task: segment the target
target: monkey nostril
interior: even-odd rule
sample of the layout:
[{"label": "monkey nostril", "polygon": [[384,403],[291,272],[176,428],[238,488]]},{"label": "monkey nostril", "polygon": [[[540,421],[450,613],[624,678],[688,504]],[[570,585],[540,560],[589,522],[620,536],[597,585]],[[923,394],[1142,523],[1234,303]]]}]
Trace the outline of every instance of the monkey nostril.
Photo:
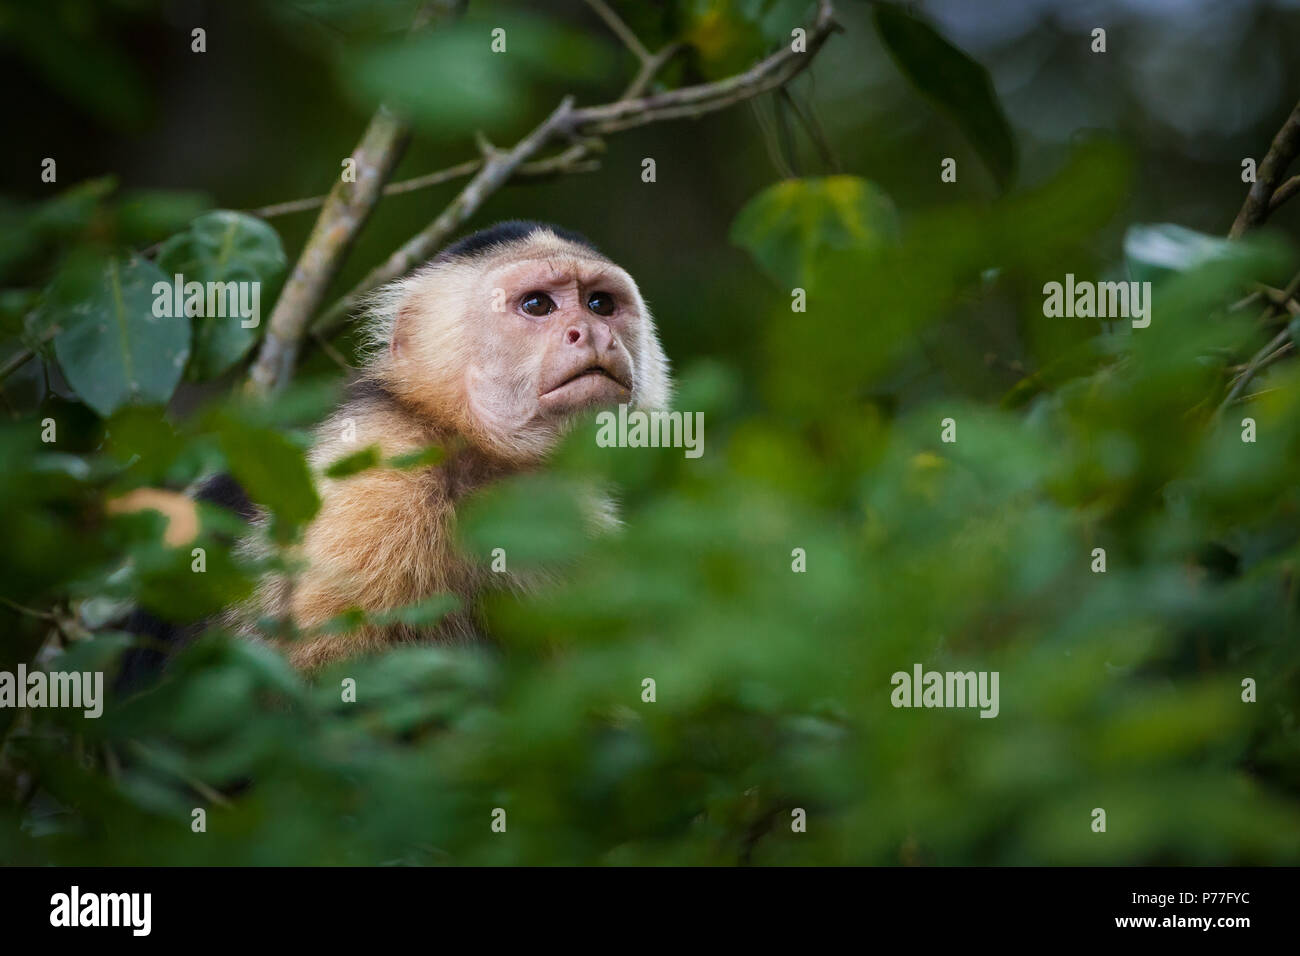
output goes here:
[{"label": "monkey nostril", "polygon": [[582,336],[581,331],[575,328],[569,328],[566,333],[566,342],[571,345],[576,344],[581,340]]}]

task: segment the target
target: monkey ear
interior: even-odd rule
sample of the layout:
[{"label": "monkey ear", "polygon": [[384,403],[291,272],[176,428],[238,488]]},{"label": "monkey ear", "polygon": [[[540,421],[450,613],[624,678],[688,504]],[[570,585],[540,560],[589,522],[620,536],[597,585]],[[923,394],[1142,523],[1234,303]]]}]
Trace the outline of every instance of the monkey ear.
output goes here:
[{"label": "monkey ear", "polygon": [[401,356],[408,346],[408,339],[412,318],[409,314],[412,310],[409,305],[404,305],[398,311],[393,323],[389,347],[390,355],[395,358]]}]

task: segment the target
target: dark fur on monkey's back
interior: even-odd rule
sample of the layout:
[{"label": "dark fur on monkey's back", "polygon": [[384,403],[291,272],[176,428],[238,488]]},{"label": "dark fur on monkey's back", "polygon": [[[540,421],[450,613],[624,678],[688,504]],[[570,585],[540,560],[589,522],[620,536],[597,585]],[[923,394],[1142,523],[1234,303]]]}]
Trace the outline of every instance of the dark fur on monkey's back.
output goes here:
[{"label": "dark fur on monkey's back", "polygon": [[495,247],[520,241],[538,230],[546,230],[565,240],[583,247],[599,255],[601,251],[587,237],[578,232],[548,223],[531,220],[510,220],[497,223],[461,238],[444,249],[436,256],[435,261],[446,261],[459,258],[468,258]]}]

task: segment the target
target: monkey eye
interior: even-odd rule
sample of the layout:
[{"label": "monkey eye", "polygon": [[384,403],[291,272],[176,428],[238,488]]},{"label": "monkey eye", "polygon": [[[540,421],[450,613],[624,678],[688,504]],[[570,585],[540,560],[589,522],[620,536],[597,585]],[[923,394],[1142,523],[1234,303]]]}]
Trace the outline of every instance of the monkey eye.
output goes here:
[{"label": "monkey eye", "polygon": [[536,317],[543,317],[555,311],[556,307],[554,302],[545,292],[533,291],[526,294],[520,304],[521,310],[527,314]]},{"label": "monkey eye", "polygon": [[596,314],[603,316],[611,315],[615,310],[615,301],[612,295],[604,292],[593,292],[589,297],[587,303],[589,310]]}]

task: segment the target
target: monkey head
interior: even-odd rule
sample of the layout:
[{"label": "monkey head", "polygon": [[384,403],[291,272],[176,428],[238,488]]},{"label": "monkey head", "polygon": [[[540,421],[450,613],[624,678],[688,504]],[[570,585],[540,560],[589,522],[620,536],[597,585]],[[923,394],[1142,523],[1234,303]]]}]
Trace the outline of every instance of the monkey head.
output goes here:
[{"label": "monkey head", "polygon": [[627,404],[648,409],[665,407],[670,391],[668,367],[652,318],[631,276],[575,233],[533,222],[508,222],[478,232],[450,246],[418,272],[381,292],[374,310],[372,373],[393,395],[497,458],[520,463],[542,458],[577,415],[589,409]]}]

